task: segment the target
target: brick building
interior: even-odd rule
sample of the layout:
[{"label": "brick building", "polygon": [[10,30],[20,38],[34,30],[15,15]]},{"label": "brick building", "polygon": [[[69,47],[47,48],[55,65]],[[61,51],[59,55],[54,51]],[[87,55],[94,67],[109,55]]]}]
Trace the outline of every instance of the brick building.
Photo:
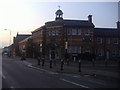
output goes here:
[{"label": "brick building", "polygon": [[19,47],[19,51],[20,55],[24,55],[26,57],[32,57],[32,51],[33,53],[32,48],[32,42],[31,44],[32,40],[32,36],[30,36],[26,38],[25,39],[20,41],[21,42],[18,42]]},{"label": "brick building", "polygon": [[13,47],[12,52],[14,55],[15,56],[20,56],[21,54],[19,50],[19,42],[25,39],[30,36],[32,35],[28,34],[19,34],[17,33],[16,37],[13,38]]},{"label": "brick building", "polygon": [[63,13],[60,9],[56,11],[56,16],[55,21],[46,22],[45,24],[46,28],[46,48],[48,48],[46,54],[46,55],[50,57],[50,53],[53,52],[55,52],[55,57],[58,58],[62,58],[64,57],[66,53],[72,54],[76,55],[74,54],[86,52],[92,52],[90,53],[94,52],[93,45],[93,38],[94,24],[92,22],[92,16],[90,15],[88,16],[88,20],[69,20],[63,19]]},{"label": "brick building", "polygon": [[33,53],[33,57],[36,57],[42,55],[44,52],[45,51],[41,48],[44,47],[43,45],[45,41],[44,37],[45,39],[45,35],[44,32],[45,26],[41,26],[41,27],[33,31],[32,32],[32,43]]},{"label": "brick building", "polygon": [[[56,59],[60,59],[65,57],[66,53],[74,57],[79,53],[92,53],[96,54],[98,60],[99,59],[111,59],[115,58],[120,57],[120,22],[117,22],[117,28],[95,28],[95,26],[92,21],[92,15],[89,15],[87,20],[69,20],[63,19],[63,13],[60,9],[56,11],[56,17],[54,21],[50,21],[45,23],[45,25],[39,28],[32,32],[33,44],[34,42],[36,49],[34,50],[42,51],[39,53],[41,53],[48,59],[50,59],[51,55],[51,51],[55,53],[55,57]],[[36,54],[35,52],[34,54]]]}]

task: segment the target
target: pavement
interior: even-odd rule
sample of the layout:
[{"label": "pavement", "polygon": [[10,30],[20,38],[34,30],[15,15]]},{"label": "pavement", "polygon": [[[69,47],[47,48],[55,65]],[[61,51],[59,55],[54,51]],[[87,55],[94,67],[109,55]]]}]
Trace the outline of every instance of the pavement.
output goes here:
[{"label": "pavement", "polygon": [[[119,62],[115,61],[112,60],[107,63],[107,66],[106,66],[104,61],[95,61],[95,64],[94,67],[91,61],[82,60],[81,63],[81,72],[79,72],[79,63],[77,61],[73,61],[68,64],[70,65],[68,65],[65,63],[64,62],[63,69],[62,71],[61,68],[61,64],[60,60],[57,60],[56,62],[56,66],[53,62],[52,64],[52,68],[50,68],[50,62],[49,60],[45,60],[44,65],[43,67],[42,65],[42,61],[39,66],[37,60],[37,59],[30,58],[26,58],[26,60],[22,61],[28,65],[28,67],[40,70],[40,69],[45,70],[51,71],[54,72],[63,74],[67,74],[85,76],[94,76],[94,77],[106,80],[118,82],[120,81],[119,73],[120,75],[120,69],[118,65],[118,63]],[[15,57],[14,60],[20,60],[20,57]]]}]

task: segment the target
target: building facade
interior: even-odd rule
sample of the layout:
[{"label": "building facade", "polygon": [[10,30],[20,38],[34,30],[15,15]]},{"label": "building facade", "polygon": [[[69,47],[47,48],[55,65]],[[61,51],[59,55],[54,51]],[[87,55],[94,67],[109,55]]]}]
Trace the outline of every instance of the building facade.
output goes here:
[{"label": "building facade", "polygon": [[30,36],[32,35],[28,34],[19,34],[17,33],[16,37],[13,38],[13,45],[12,52],[14,55],[12,56],[21,56],[21,54],[19,50],[19,42],[25,39]]},{"label": "building facade", "polygon": [[107,59],[113,59],[120,58],[120,23],[118,20],[117,24],[117,28],[96,28],[92,21],[92,15],[89,15],[87,20],[77,20],[63,19],[63,13],[61,9],[57,10],[55,14],[56,14],[55,20],[53,21],[46,22],[45,25],[37,29],[32,32],[32,41],[33,53],[33,57],[42,56],[47,59],[51,59],[51,54],[54,53],[55,60],[56,59],[63,59],[67,56],[65,55],[69,55],[69,59],[73,60],[77,55],[82,53],[83,54],[87,53],[90,54],[94,54],[96,55],[96,59],[102,60]]}]

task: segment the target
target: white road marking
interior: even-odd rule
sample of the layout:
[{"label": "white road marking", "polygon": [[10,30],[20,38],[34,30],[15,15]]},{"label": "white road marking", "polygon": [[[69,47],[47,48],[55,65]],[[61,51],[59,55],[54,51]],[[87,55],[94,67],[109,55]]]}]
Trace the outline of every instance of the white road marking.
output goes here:
[{"label": "white road marking", "polygon": [[49,74],[57,74],[59,73],[49,71]]},{"label": "white road marking", "polygon": [[81,85],[77,83],[73,82],[63,79],[60,79],[66,82],[71,83],[78,86],[85,88],[89,88],[89,87],[82,85]]},{"label": "white road marking", "polygon": [[80,78],[80,76],[74,76],[72,77],[79,78]]},{"label": "white road marking", "polygon": [[40,70],[47,72],[50,74],[57,74],[59,73],[49,71],[49,70],[42,69],[31,65],[30,65],[27,66],[33,68]]},{"label": "white road marking", "polygon": [[11,90],[15,90],[15,87],[11,86],[11,88],[10,86]]}]

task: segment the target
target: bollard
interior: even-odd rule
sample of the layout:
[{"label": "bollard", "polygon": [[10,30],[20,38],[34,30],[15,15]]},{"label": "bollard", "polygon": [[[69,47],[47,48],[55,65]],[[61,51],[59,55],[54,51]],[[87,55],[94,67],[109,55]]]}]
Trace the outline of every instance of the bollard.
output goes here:
[{"label": "bollard", "polygon": [[50,60],[50,68],[52,68],[52,60]]},{"label": "bollard", "polygon": [[81,72],[81,60],[79,60],[79,72]]},{"label": "bollard", "polygon": [[37,58],[38,64],[39,66],[40,64],[40,57]]},{"label": "bollard", "polygon": [[105,59],[105,65],[107,68],[107,59]]},{"label": "bollard", "polygon": [[94,59],[92,59],[92,63],[93,67],[95,67],[95,63]]},{"label": "bollard", "polygon": [[63,69],[63,64],[64,64],[63,60],[61,60],[61,72]]},{"label": "bollard", "polygon": [[54,64],[56,67],[56,60],[54,58]]},{"label": "bollard", "polygon": [[42,58],[42,66],[44,66],[44,58]]},{"label": "bollard", "polygon": [[38,57],[37,61],[38,59],[38,65],[40,65],[40,58]]},{"label": "bollard", "polygon": [[69,59],[67,59],[67,66],[69,66]]}]

